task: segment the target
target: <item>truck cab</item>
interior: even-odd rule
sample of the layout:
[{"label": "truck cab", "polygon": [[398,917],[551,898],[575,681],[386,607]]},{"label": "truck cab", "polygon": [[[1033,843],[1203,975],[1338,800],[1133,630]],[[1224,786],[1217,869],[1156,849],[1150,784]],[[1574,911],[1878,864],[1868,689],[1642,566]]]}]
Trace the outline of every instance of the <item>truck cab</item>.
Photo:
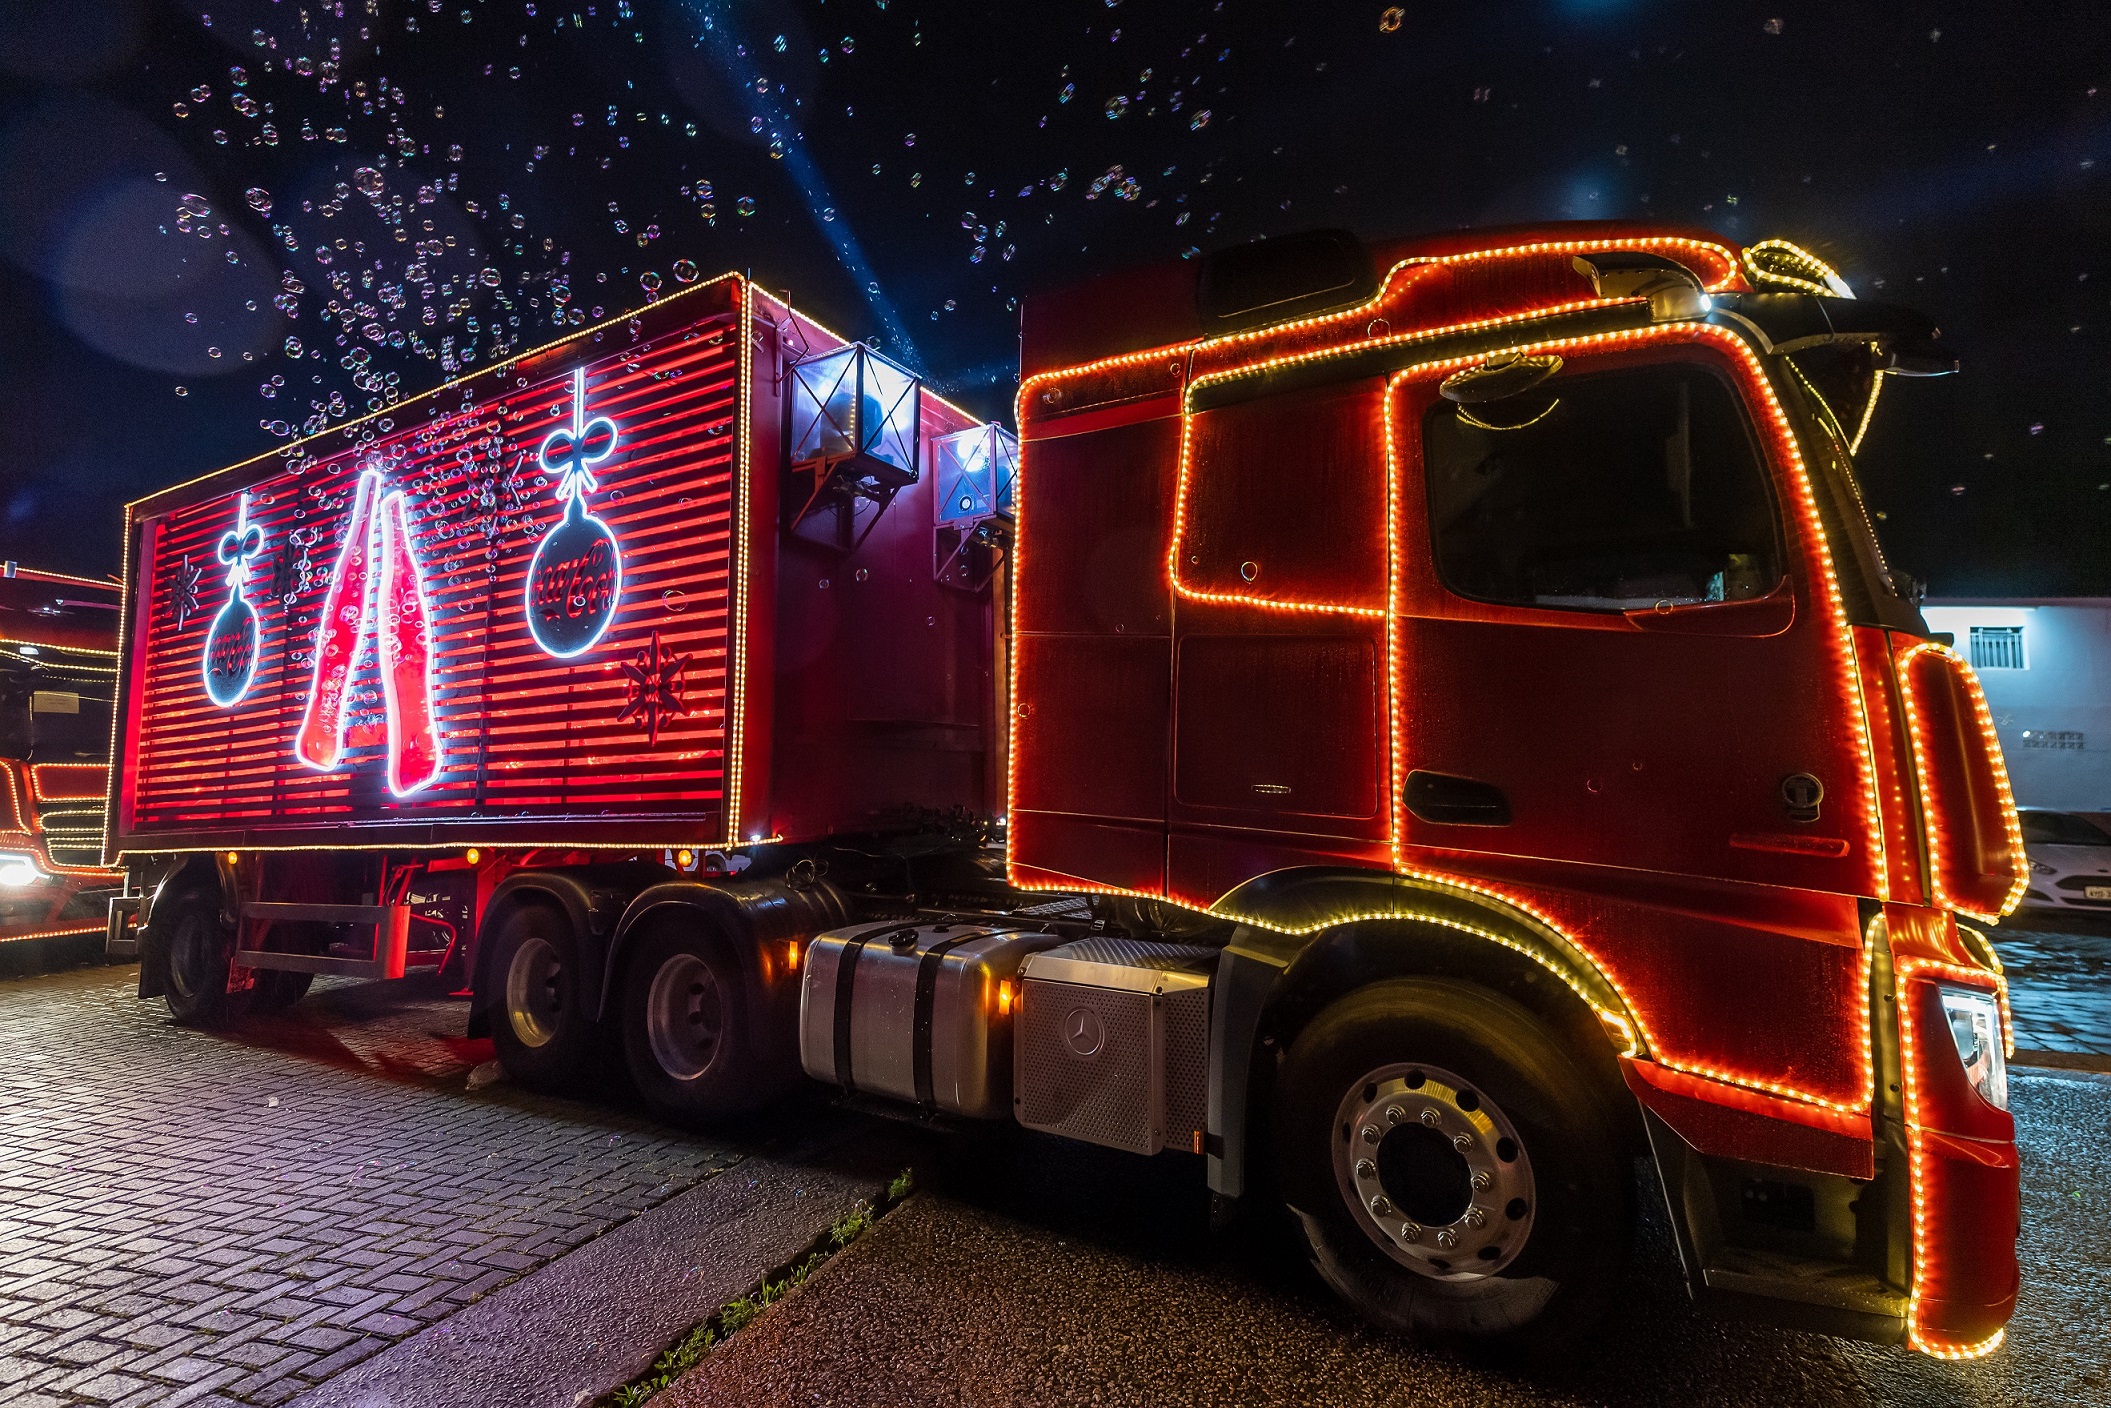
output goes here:
[{"label": "truck cab", "polygon": [[[1265,1109],[1273,1163],[1325,1278],[1383,1324],[1462,1335],[1588,1303],[1623,1215],[1620,1179],[1586,1150],[1634,1139],[1654,1153],[1697,1298],[1948,1354],[1989,1348],[2014,1298],[2015,1160],[1999,1082],[2001,977],[1982,934],[2020,895],[2025,866],[1998,748],[1971,669],[1927,632],[1909,583],[1884,565],[1851,464],[1886,376],[1947,373],[1956,363],[1925,318],[1857,301],[1822,261],[1782,241],[1741,249],[1702,232],[1584,226],[1460,234],[1375,248],[1326,232],[1118,277],[1026,309],[1008,859],[1016,885],[1101,892],[1228,923],[1213,999],[1212,1182],[1223,1193],[1249,1186]],[[1582,1199],[1544,1170],[1598,1168]]]}]

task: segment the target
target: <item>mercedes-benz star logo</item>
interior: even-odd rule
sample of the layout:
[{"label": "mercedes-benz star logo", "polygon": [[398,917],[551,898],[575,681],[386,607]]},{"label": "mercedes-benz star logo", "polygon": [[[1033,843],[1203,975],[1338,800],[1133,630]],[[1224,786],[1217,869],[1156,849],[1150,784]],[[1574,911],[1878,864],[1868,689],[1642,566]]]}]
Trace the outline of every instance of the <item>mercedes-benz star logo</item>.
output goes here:
[{"label": "mercedes-benz star logo", "polygon": [[1064,1019],[1063,1027],[1064,1041],[1071,1053],[1079,1057],[1088,1058],[1097,1054],[1104,1044],[1105,1036],[1103,1025],[1097,1015],[1088,1009],[1079,1007],[1071,1010]]}]

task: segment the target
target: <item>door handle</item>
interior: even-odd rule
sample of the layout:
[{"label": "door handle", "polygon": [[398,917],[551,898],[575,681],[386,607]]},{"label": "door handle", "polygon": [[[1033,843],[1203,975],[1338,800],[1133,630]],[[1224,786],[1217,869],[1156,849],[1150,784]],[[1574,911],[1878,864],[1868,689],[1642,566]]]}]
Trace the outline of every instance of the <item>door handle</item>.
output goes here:
[{"label": "door handle", "polygon": [[1492,784],[1473,779],[1418,770],[1408,773],[1405,803],[1413,815],[1426,822],[1449,825],[1506,826],[1512,821],[1510,806],[1503,791]]}]

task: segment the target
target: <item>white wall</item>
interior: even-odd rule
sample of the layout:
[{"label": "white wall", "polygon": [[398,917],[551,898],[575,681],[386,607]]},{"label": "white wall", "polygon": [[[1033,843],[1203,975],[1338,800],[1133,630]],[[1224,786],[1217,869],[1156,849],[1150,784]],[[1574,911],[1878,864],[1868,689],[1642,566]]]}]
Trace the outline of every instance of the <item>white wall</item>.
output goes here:
[{"label": "white wall", "polygon": [[[2092,600],[2077,602],[1927,602],[1922,610],[1932,630],[1954,632],[1959,653],[1967,654],[1970,625],[2023,625],[2027,668],[1979,670],[2019,805],[2063,810],[2111,811],[2111,603]],[[2080,732],[2083,736],[2082,750],[2034,748],[2028,735],[2048,732]]]}]

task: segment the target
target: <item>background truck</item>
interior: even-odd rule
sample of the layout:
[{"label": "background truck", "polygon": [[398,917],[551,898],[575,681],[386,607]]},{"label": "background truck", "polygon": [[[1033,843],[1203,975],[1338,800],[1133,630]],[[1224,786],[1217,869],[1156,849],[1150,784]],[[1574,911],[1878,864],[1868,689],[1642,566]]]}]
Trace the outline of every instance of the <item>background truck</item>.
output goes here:
[{"label": "background truck", "polygon": [[1220,1199],[1281,1199],[1325,1281],[1381,1327],[1538,1353],[1572,1342],[1616,1292],[1634,1216],[1632,1159],[1654,1161],[1694,1297],[1723,1309],[1959,1357],[1992,1349],[2015,1302],[2018,1193],[2000,965],[1978,929],[2013,905],[2025,872],[1998,746],[1971,670],[1931,635],[1874,541],[1850,465],[1885,378],[1955,369],[1926,318],[1854,299],[1831,269],[1794,246],[1635,226],[1576,224],[1379,244],[1323,231],[1118,275],[1025,306],[1016,441],[733,275],[131,507],[108,858],[133,876],[109,932],[180,1019],[207,1023],[297,996],[311,974],[455,973],[515,1079],[577,1087],[612,1044],[647,1100],[678,1119],[749,1109],[808,1075],[867,1105],[937,1122],[1004,1121],[1145,1154],[1191,1150]]},{"label": "background truck", "polygon": [[70,939],[104,932],[109,897],[121,890],[125,874],[101,863],[120,593],[116,583],[30,569],[8,561],[0,566],[0,942]]}]

